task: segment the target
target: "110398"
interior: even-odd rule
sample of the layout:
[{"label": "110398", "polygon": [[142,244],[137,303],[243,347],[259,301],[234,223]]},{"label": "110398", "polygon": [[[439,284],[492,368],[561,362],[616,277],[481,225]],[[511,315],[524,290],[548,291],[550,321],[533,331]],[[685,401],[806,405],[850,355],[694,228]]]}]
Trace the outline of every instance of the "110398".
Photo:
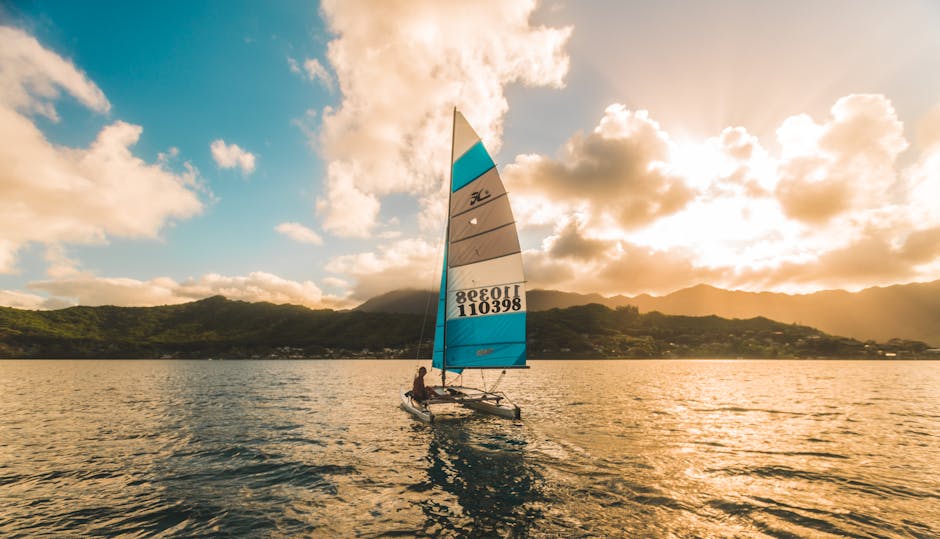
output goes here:
[{"label": "110398", "polygon": [[454,298],[456,303],[458,317],[463,317],[520,311],[523,307],[521,294],[521,284],[506,285],[456,291]]}]

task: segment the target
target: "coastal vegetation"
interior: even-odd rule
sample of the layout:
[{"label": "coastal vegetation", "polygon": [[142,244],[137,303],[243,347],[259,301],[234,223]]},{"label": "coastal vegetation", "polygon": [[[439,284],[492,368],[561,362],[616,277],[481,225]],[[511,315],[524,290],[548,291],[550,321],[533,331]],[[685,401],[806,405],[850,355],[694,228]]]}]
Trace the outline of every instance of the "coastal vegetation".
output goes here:
[{"label": "coastal vegetation", "polygon": [[[422,314],[318,310],[298,306],[234,301],[218,296],[186,304],[154,307],[76,307],[47,311],[32,311],[0,307],[0,358],[347,358],[352,357],[397,358],[428,357],[434,328],[434,313]],[[673,316],[656,312],[640,313],[635,306],[622,306],[612,309],[597,303],[528,313],[528,345],[530,358],[739,358],[921,358],[940,357],[924,342],[896,339],[879,343],[834,336],[804,325],[780,323],[760,317],[743,320],[708,316]]]}]

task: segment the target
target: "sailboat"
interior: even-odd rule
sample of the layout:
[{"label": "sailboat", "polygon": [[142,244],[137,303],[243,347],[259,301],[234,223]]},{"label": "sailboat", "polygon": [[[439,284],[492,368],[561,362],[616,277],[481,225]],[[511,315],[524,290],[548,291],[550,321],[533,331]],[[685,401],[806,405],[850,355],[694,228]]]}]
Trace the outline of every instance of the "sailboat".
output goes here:
[{"label": "sailboat", "polygon": [[[521,409],[493,387],[475,388],[462,385],[463,371],[472,369],[518,369],[526,369],[526,295],[521,251],[514,219],[506,192],[494,162],[479,137],[461,113],[454,108],[453,121],[449,201],[443,263],[433,347],[432,368],[440,371],[441,385],[428,386],[430,399],[422,401],[412,398],[411,392],[401,388],[401,406],[417,418],[430,423],[434,421],[433,407],[443,404],[454,404],[482,412],[514,419],[520,419]],[[448,386],[449,372],[453,378]]]}]

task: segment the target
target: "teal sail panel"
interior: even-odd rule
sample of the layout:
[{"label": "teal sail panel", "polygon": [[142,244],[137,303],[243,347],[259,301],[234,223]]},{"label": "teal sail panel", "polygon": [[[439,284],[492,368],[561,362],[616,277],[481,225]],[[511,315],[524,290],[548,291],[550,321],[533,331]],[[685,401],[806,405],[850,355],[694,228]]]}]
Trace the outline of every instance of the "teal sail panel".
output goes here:
[{"label": "teal sail panel", "polygon": [[444,267],[439,298],[432,367],[440,369],[523,367],[526,360],[526,299],[521,250],[508,196],[493,161],[477,135],[458,111],[455,115],[455,138],[459,138],[463,154],[453,156],[449,218]]},{"label": "teal sail panel", "polygon": [[447,349],[447,370],[455,368],[478,368],[519,367],[525,365],[525,338],[526,312],[511,312],[502,315],[482,316],[475,318],[460,318],[447,321],[448,344]]},{"label": "teal sail panel", "polygon": [[484,147],[481,141],[474,145],[453,164],[453,169],[452,190],[457,191],[487,171],[495,166],[493,161]]},{"label": "teal sail panel", "polygon": [[443,370],[444,366],[443,359],[444,344],[445,306],[445,299],[447,262],[446,249],[445,246],[444,264],[441,279],[440,291],[437,305],[437,309],[432,356],[432,368]]}]

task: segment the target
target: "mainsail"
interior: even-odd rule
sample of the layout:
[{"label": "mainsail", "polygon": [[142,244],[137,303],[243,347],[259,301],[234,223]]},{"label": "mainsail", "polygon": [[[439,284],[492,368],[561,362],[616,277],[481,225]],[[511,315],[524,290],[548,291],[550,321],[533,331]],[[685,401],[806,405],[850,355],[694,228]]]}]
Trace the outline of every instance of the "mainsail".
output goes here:
[{"label": "mainsail", "polygon": [[495,368],[524,367],[526,358],[526,299],[521,252],[514,220],[506,192],[495,165],[479,137],[461,114],[455,110],[454,115],[450,200],[442,277],[438,306],[432,364],[434,368],[459,372],[465,368]]}]

